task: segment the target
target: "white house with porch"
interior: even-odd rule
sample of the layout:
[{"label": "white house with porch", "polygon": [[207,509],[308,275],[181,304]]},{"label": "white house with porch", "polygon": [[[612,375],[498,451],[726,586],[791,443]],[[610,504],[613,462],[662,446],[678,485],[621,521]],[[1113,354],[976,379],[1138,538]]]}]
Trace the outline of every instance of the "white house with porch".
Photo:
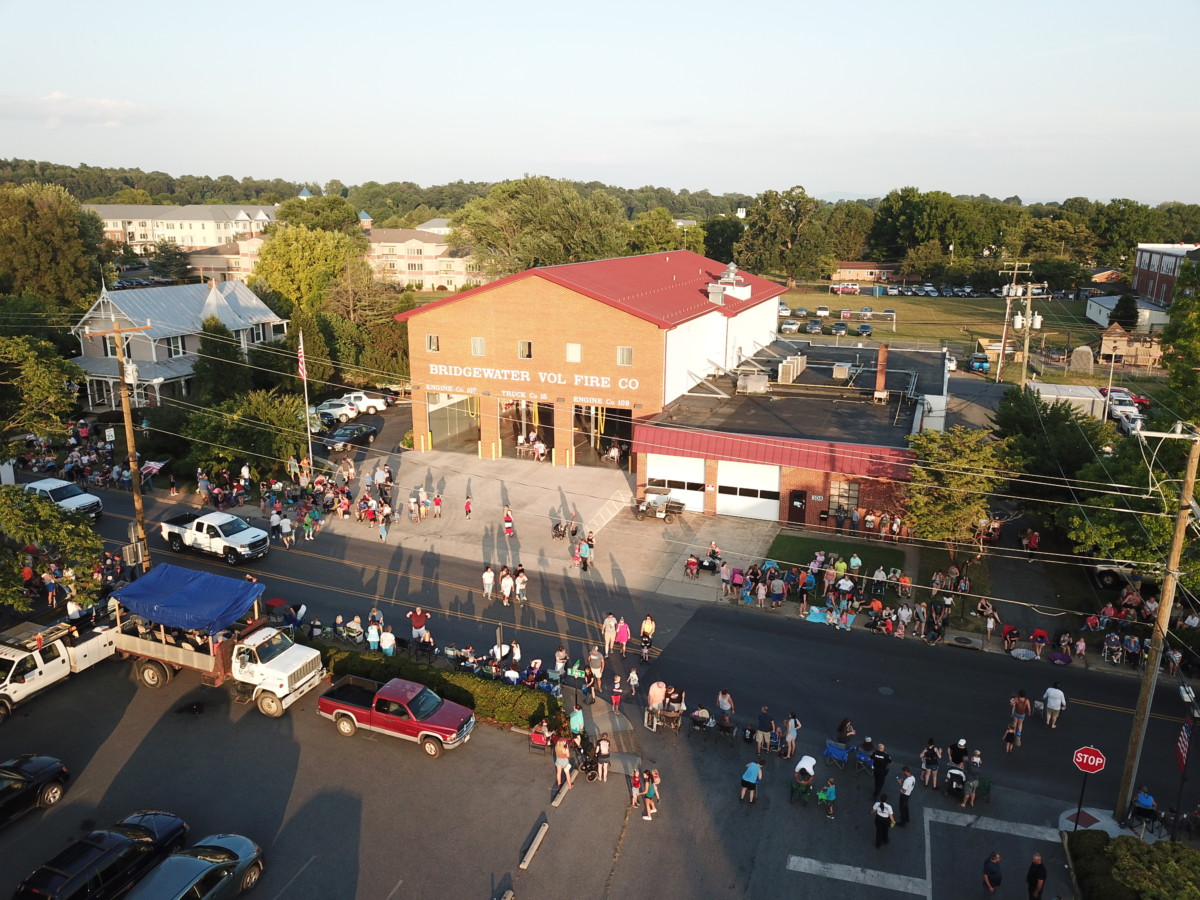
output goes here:
[{"label": "white house with porch", "polygon": [[94,411],[119,405],[119,377],[115,335],[97,336],[95,332],[111,332],[117,322],[122,329],[149,327],[123,336],[126,360],[137,366],[137,379],[131,400],[135,406],[157,406],[164,399],[183,399],[191,394],[191,378],[205,320],[215,315],[231,332],[246,355],[253,346],[284,336],[288,322],[278,316],[242,282],[211,282],[205,283],[121,291],[111,295],[105,290],[72,330],[81,343],[81,356],[72,360],[87,373],[87,395],[83,403]]}]

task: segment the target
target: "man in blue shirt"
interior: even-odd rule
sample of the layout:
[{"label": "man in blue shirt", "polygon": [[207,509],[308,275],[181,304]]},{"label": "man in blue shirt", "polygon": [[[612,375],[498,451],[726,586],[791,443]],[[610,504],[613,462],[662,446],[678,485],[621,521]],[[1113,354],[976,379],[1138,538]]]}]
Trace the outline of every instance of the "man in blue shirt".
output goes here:
[{"label": "man in blue shirt", "polygon": [[747,766],[742,776],[741,785],[741,792],[739,798],[739,803],[744,799],[749,792],[750,802],[752,805],[755,801],[757,785],[762,779],[762,766],[757,762],[752,761]]},{"label": "man in blue shirt", "polygon": [[584,729],[584,719],[583,712],[580,705],[576,704],[569,718],[569,726],[572,734],[581,734]]}]

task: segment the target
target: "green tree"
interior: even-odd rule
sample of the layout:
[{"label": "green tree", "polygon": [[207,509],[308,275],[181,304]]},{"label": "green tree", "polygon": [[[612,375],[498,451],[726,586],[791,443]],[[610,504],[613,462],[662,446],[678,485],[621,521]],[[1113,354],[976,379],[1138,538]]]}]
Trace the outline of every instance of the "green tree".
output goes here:
[{"label": "green tree", "polygon": [[1112,876],[1120,883],[1132,889],[1141,900],[1200,900],[1200,852],[1184,843],[1172,841],[1159,841],[1151,845],[1131,835],[1120,835],[1109,844],[1105,851],[1113,863]]},{"label": "green tree", "polygon": [[188,253],[175,243],[164,239],[157,242],[154,246],[154,254],[149,264],[150,271],[156,276],[174,281],[180,281],[186,279],[191,269]]},{"label": "green tree", "polygon": [[83,209],[78,201],[63,188],[46,184],[0,185],[0,294],[29,293],[40,297],[48,309],[66,310],[86,307],[100,287],[102,274],[101,244],[103,236],[102,223],[95,214]]},{"label": "green tree", "polygon": [[493,275],[511,274],[531,267],[587,261],[622,255],[628,248],[628,224],[620,205],[604,191],[596,190],[585,199],[570,182],[538,176],[528,176],[519,180],[494,185],[485,197],[471,201],[453,217],[452,243],[469,250],[483,270]]},{"label": "green tree", "polygon": [[1127,199],[1114,199],[1097,211],[1090,226],[1098,238],[1100,259],[1105,265],[1125,267],[1127,261],[1131,262],[1138,242],[1155,242],[1162,239],[1161,229],[1162,217],[1161,213],[1135,201]]},{"label": "green tree", "polygon": [[704,255],[710,258],[723,263],[735,262],[735,245],[744,233],[744,227],[741,220],[732,216],[721,216],[709,220],[704,224],[705,234],[705,242]]},{"label": "green tree", "polygon": [[276,221],[287,225],[300,226],[313,230],[341,232],[362,240],[362,231],[356,210],[345,197],[339,194],[331,196],[317,196],[307,199],[293,198],[284,202],[279,207],[276,216]]},{"label": "green tree", "polygon": [[77,404],[76,385],[82,384],[85,376],[81,369],[64,359],[50,342],[27,336],[0,336],[0,433],[6,443],[5,458],[12,459],[24,446],[23,434],[31,433],[51,439],[65,437],[68,429],[66,423],[68,415]]},{"label": "green tree", "polygon": [[309,229],[295,224],[278,226],[274,234],[263,244],[254,272],[254,282],[251,286],[257,291],[268,291],[283,300],[292,308],[303,308],[312,311],[319,309],[329,288],[354,261],[361,259],[362,251],[359,243],[345,233]]},{"label": "green tree", "polygon": [[704,229],[698,225],[683,228],[676,225],[673,215],[663,206],[636,215],[632,223],[630,234],[630,248],[633,253],[644,254],[684,249],[703,254],[705,239]]},{"label": "green tree", "polygon": [[115,204],[134,205],[153,205],[154,199],[148,191],[136,188],[127,188],[115,193],[111,198],[111,202]]},{"label": "green tree", "polygon": [[221,403],[232,397],[249,391],[251,384],[251,375],[239,343],[227,327],[214,315],[202,321],[202,332],[192,374],[195,403],[209,406]]},{"label": "green tree", "polygon": [[1081,265],[1068,259],[1058,258],[1043,258],[1034,260],[1031,265],[1031,271],[1034,281],[1047,283],[1051,290],[1072,290],[1081,282],[1086,281],[1086,273]]},{"label": "green tree", "polygon": [[185,435],[195,443],[194,457],[197,462],[212,468],[233,467],[247,461],[262,474],[282,474],[287,460],[292,454],[307,455],[306,417],[302,395],[272,391],[254,391],[229,398],[214,406],[194,413],[185,427]]},{"label": "green tree", "polygon": [[910,249],[920,243],[917,237],[917,219],[920,212],[921,192],[915,187],[908,186],[889,192],[880,202],[874,215],[868,241],[870,248],[882,259],[901,260]]},{"label": "green tree", "polygon": [[990,517],[988,496],[1007,480],[1007,440],[996,438],[986,430],[956,426],[946,431],[927,430],[908,437],[909,444],[917,458],[911,470],[906,517],[916,538],[945,543],[951,558],[955,557],[956,545],[972,541],[978,521]]},{"label": "green tree", "polygon": [[1121,295],[1108,316],[1108,325],[1118,324],[1131,331],[1136,327],[1139,317],[1139,308],[1137,300],[1132,294],[1125,293]]},{"label": "green tree", "polygon": [[937,240],[929,240],[908,250],[905,254],[900,267],[900,274],[907,278],[937,278],[941,276],[948,262],[948,257]]},{"label": "green tree", "polygon": [[1090,265],[1096,258],[1098,246],[1097,238],[1085,224],[1075,222],[1065,218],[1031,218],[1023,231],[1020,255],[1064,258],[1082,265]]},{"label": "green tree", "polygon": [[752,271],[786,276],[789,287],[794,287],[798,279],[815,280],[836,270],[836,262],[829,250],[824,230],[817,219],[818,201],[808,195],[803,187],[796,186],[784,192],[769,190],[759,195],[747,210],[745,233],[735,246],[735,252],[740,264]]},{"label": "green tree", "polygon": [[826,215],[825,228],[829,244],[830,253],[839,260],[858,260],[864,255],[874,216],[873,210],[860,203],[844,201],[828,207],[822,211]]},{"label": "green tree", "polygon": [[83,513],[65,511],[52,501],[32,495],[16,485],[0,486],[0,571],[5,574],[0,580],[0,603],[19,611],[28,611],[31,607],[29,599],[24,596],[21,572],[29,548],[34,548],[33,554],[38,561],[58,560],[64,569],[73,569],[79,576],[67,582],[81,606],[90,607],[98,597],[100,585],[90,578],[91,569],[102,553],[104,546],[89,517]]},{"label": "green tree", "polygon": [[[292,318],[287,336],[287,347],[293,355],[297,353],[300,335],[304,334],[306,369],[309,385],[319,391],[333,380],[334,369],[324,318],[318,314],[313,314],[302,308],[298,308]],[[301,386],[296,360],[292,358],[291,373],[294,377],[293,384],[298,391]]]},{"label": "green tree", "polygon": [[1007,440],[1011,462],[1031,479],[1014,478],[1011,488],[1015,493],[1040,499],[1071,500],[1072,494],[1064,482],[1084,466],[1094,461],[1098,448],[1115,437],[1114,427],[1080,411],[1064,399],[1049,403],[1035,391],[1013,385],[1005,391],[992,417],[992,423],[998,436]]}]

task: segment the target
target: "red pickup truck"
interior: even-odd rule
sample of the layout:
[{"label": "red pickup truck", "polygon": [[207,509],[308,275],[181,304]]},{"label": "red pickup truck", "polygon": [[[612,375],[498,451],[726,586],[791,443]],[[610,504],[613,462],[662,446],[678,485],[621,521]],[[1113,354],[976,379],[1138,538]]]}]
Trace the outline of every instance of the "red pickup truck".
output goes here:
[{"label": "red pickup truck", "polygon": [[332,720],[340,733],[351,737],[361,728],[419,743],[429,758],[438,758],[444,749],[452,749],[468,741],[475,724],[474,712],[463,706],[443,699],[422,684],[394,678],[386,684],[349,675],[339,679],[318,700],[318,714]]}]

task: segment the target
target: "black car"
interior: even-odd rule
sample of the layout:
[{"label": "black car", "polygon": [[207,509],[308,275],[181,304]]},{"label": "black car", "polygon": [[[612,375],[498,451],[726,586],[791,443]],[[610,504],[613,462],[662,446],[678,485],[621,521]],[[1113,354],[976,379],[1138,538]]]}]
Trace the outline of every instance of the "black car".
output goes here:
[{"label": "black car", "polygon": [[363,424],[348,424],[338,428],[323,440],[330,450],[335,451],[346,450],[353,446],[366,446],[374,442],[379,430],[374,426]]},{"label": "black car", "polygon": [[821,334],[823,327],[821,321],[818,319],[810,319],[807,324],[805,330],[809,334]]},{"label": "black car", "polygon": [[30,754],[26,754],[0,764],[0,824],[6,823],[32,809],[40,807],[45,808],[53,806],[62,799],[70,774],[61,761],[53,757]]},{"label": "black car", "polygon": [[145,810],[130,815],[108,828],[94,831],[68,846],[52,859],[28,876],[16,889],[13,900],[65,900],[84,896],[91,900],[120,897],[164,859],[183,846],[189,828],[183,820],[169,812]]}]

